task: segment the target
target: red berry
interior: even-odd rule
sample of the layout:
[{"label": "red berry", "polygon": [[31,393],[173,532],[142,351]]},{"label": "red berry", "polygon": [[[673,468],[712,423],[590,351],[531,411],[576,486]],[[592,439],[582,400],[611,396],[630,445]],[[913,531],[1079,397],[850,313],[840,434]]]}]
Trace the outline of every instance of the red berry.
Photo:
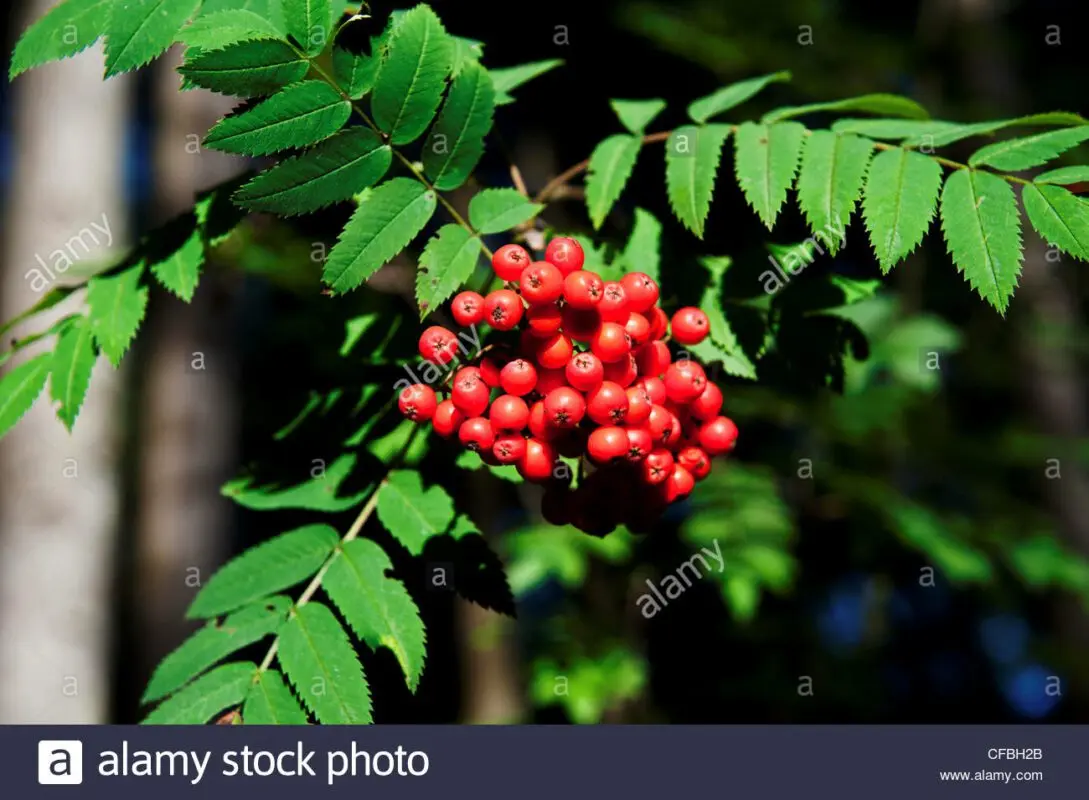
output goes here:
[{"label": "red berry", "polygon": [[565,375],[569,384],[576,389],[583,392],[588,392],[595,388],[604,380],[605,370],[600,360],[592,352],[581,352],[574,355],[567,364],[565,370]]},{"label": "red berry", "polygon": [[500,384],[500,367],[493,358],[489,356],[485,356],[480,362],[479,369],[480,378],[491,388],[497,388]]},{"label": "red berry", "polygon": [[418,342],[418,349],[421,356],[426,360],[435,364],[444,365],[453,360],[460,346],[457,337],[448,329],[438,326],[433,326],[428,328],[422,333]]},{"label": "red berry", "polygon": [[628,452],[628,437],[625,429],[613,426],[595,428],[590,435],[587,442],[587,453],[591,460],[599,464],[604,464],[626,456]]},{"label": "red berry", "polygon": [[625,388],[630,386],[638,376],[638,371],[635,359],[632,354],[629,353],[620,360],[605,365],[604,370],[604,379],[614,382]]},{"label": "red berry", "polygon": [[618,425],[625,422],[628,411],[628,399],[623,387],[611,381],[604,381],[596,388],[588,393],[586,400],[586,412],[592,421],[600,425]]},{"label": "red berry", "polygon": [[667,394],[664,382],[659,377],[647,377],[639,380],[637,384],[644,387],[653,404],[663,405],[667,399]]},{"label": "red berry", "polygon": [[471,326],[481,322],[484,316],[483,297],[476,292],[464,291],[455,296],[451,304],[452,315],[457,323],[462,326]]},{"label": "red berry", "polygon": [[519,434],[504,434],[497,437],[493,445],[492,452],[498,462],[502,464],[515,464],[523,458],[526,448],[526,440]]},{"label": "red berry", "polygon": [[575,239],[566,237],[558,237],[551,240],[547,246],[545,253],[545,260],[557,267],[565,276],[582,268],[585,260],[584,252],[581,246]]},{"label": "red berry", "polygon": [[710,326],[707,315],[699,309],[694,307],[686,307],[677,311],[673,316],[671,322],[672,339],[683,345],[694,345],[699,343],[709,334]]},{"label": "red berry", "polygon": [[512,290],[501,289],[491,292],[485,299],[485,321],[498,330],[511,330],[521,321],[524,311],[521,297]]},{"label": "red berry", "polygon": [[676,462],[687,469],[697,481],[706,477],[711,472],[711,464],[709,455],[698,447],[690,446],[682,449],[677,455]]},{"label": "red berry", "polygon": [[552,439],[558,435],[560,431],[549,424],[543,401],[536,401],[530,408],[530,413],[527,427],[532,435],[536,438],[543,441]]},{"label": "red berry", "polygon": [[703,392],[691,402],[689,409],[692,416],[696,419],[702,421],[710,420],[719,414],[723,403],[723,394],[717,385],[708,381]]},{"label": "red berry", "polygon": [[607,363],[619,360],[631,350],[631,342],[630,338],[622,326],[617,323],[603,322],[590,339],[590,346],[592,350],[603,362]]},{"label": "red berry", "polygon": [[536,391],[541,397],[545,397],[552,391],[557,388],[568,386],[565,371],[564,369],[550,369],[540,368],[538,372]]},{"label": "red berry", "polygon": [[625,456],[628,461],[637,462],[641,461],[654,449],[654,443],[651,434],[646,428],[640,427],[629,427],[625,429],[628,442],[628,449]]},{"label": "red berry", "polygon": [[665,336],[669,329],[669,318],[660,307],[655,306],[645,312],[651,325],[650,339],[659,339]]},{"label": "red berry", "polygon": [[[656,443],[664,445],[675,435],[674,426],[678,425],[676,416],[662,406],[655,404],[652,408],[647,420],[646,425]],[[679,430],[675,432],[679,435]]]},{"label": "red berry", "polygon": [[545,481],[552,477],[553,465],[555,461],[555,452],[549,443],[535,438],[526,440],[526,447],[523,457],[517,466],[520,474],[527,480],[539,482]]},{"label": "red berry", "polygon": [[528,424],[529,414],[529,409],[525,401],[518,397],[511,395],[501,395],[491,405],[489,411],[489,418],[495,430],[508,431],[520,431]]},{"label": "red berry", "polygon": [[600,303],[603,295],[604,284],[600,276],[594,273],[580,270],[569,274],[563,279],[563,296],[569,306],[581,310],[590,310]]},{"label": "red berry", "polygon": [[664,484],[665,490],[665,499],[670,502],[683,498],[690,494],[694,487],[695,481],[691,473],[684,467],[679,464],[674,464],[673,470]]},{"label": "red berry", "polygon": [[626,321],[630,312],[626,292],[620,282],[605,282],[603,288],[601,301],[597,306],[597,310],[603,321],[608,321],[622,323]]},{"label": "red berry", "polygon": [[676,451],[680,443],[683,431],[683,426],[681,421],[677,414],[669,412],[671,418],[667,429],[664,436],[663,443],[669,449]]},{"label": "red berry", "polygon": [[491,423],[483,417],[475,417],[466,420],[460,427],[458,433],[459,441],[469,449],[481,453],[492,450],[496,438]]},{"label": "red berry", "polygon": [[438,435],[444,438],[448,438],[455,434],[465,420],[465,416],[459,411],[450,399],[446,399],[438,404],[432,419],[433,428]]},{"label": "red berry", "polygon": [[543,367],[547,369],[559,369],[565,367],[573,354],[573,347],[571,339],[563,333],[552,334],[548,339],[541,340],[536,351],[536,360]]},{"label": "red berry", "polygon": [[565,306],[562,311],[562,324],[564,332],[577,342],[589,342],[602,323],[602,319],[596,310],[584,310],[576,309],[570,306]]},{"label": "red berry", "polygon": [[650,324],[645,316],[637,312],[630,312],[628,317],[624,325],[624,329],[628,334],[634,346],[643,345],[650,337]]},{"label": "red berry", "polygon": [[671,363],[671,356],[668,348],[664,342],[658,341],[650,341],[634,350],[640,375],[655,377],[662,375]]},{"label": "red berry", "polygon": [[587,403],[581,394],[573,388],[564,386],[554,389],[544,398],[544,404],[546,419],[551,426],[558,428],[573,428],[580,422],[587,412]]},{"label": "red berry", "polygon": [[499,375],[500,385],[505,393],[516,396],[524,396],[535,388],[537,381],[537,371],[531,363],[524,359],[515,359],[502,368]]},{"label": "red berry", "polygon": [[689,359],[672,363],[667,369],[663,378],[668,398],[679,404],[689,403],[701,395],[705,389],[707,384],[706,374],[699,364]]},{"label": "red berry", "polygon": [[547,336],[560,331],[563,319],[560,308],[554,303],[531,306],[527,310],[525,316],[528,328],[535,336]]},{"label": "red berry", "polygon": [[652,406],[652,401],[645,387],[637,384],[626,389],[625,393],[628,400],[628,411],[625,419],[628,425],[643,425],[649,417]]},{"label": "red berry", "polygon": [[666,449],[660,448],[652,451],[646,456],[641,465],[641,472],[644,482],[654,485],[660,484],[667,480],[673,472],[674,462],[672,454]]},{"label": "red berry", "polygon": [[659,288],[657,283],[645,273],[630,273],[623,276],[621,283],[624,288],[628,298],[630,311],[641,312],[647,311],[659,300]]},{"label": "red berry", "polygon": [[455,374],[451,395],[451,399],[458,410],[468,418],[479,417],[484,413],[488,406],[491,392],[474,368],[463,368]]},{"label": "red berry", "polygon": [[719,416],[703,424],[699,429],[698,438],[700,446],[710,456],[720,455],[728,452],[734,448],[738,435],[738,430],[734,422],[727,417]]},{"label": "red berry", "polygon": [[559,299],[564,289],[564,277],[558,268],[546,261],[531,263],[521,274],[519,283],[522,295],[529,304],[540,305],[552,303]]},{"label": "red berry", "polygon": [[398,402],[399,409],[403,415],[415,422],[426,422],[434,416],[437,406],[437,400],[434,390],[430,387],[423,384],[415,384],[405,388],[399,395]]},{"label": "red berry", "polygon": [[518,281],[523,271],[531,262],[529,254],[523,247],[515,244],[508,244],[499,248],[495,253],[492,259],[493,270],[500,279],[506,282],[513,282]]}]

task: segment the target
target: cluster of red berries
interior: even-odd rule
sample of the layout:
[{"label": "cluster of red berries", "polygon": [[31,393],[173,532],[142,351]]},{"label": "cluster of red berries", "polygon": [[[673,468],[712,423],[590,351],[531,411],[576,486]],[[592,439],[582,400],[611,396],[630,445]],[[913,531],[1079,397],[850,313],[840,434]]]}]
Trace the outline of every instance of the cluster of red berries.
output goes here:
[{"label": "cluster of red berries", "polygon": [[[479,453],[487,464],[514,465],[526,480],[547,484],[542,512],[549,521],[597,533],[653,520],[673,501],[684,497],[711,471],[711,458],[733,450],[738,432],[734,423],[720,413],[724,396],[696,361],[685,358],[674,361],[665,337],[683,346],[700,343],[709,333],[709,318],[696,307],[684,307],[670,317],[658,306],[659,286],[648,274],[632,273],[613,283],[582,269],[585,254],[576,240],[557,237],[548,243],[544,260],[534,262],[523,247],[509,243],[498,250],[491,261],[496,274],[508,286],[486,295],[465,291],[452,300],[452,316],[461,327],[485,323],[500,331],[520,330],[520,338],[510,348],[488,346],[478,364],[457,369],[444,400],[429,386],[415,383],[399,395],[400,412],[417,422],[430,421],[437,433]],[[419,340],[419,354],[436,365],[450,364],[460,348],[457,336],[445,327],[426,328]],[[559,457],[585,458],[596,468],[571,491],[569,471]]]}]

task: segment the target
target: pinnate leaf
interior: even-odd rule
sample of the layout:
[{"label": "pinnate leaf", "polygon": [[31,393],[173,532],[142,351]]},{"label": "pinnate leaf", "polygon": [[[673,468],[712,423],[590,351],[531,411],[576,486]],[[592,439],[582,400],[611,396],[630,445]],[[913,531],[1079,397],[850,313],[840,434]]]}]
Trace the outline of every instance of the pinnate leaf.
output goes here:
[{"label": "pinnate leaf", "polygon": [[989,134],[1002,129],[1015,126],[1039,126],[1043,125],[1066,126],[1089,124],[1088,120],[1070,112],[1046,112],[1011,119],[970,123],[953,123],[949,129],[937,132],[932,132],[906,137],[904,144],[911,147],[922,146],[928,148],[942,147],[967,138]]},{"label": "pinnate leaf", "polygon": [[289,599],[283,596],[275,596],[243,608],[220,621],[210,621],[163,659],[154,672],[142,697],[141,703],[153,702],[173,692],[227,656],[275,632],[284,621],[291,604]]},{"label": "pinnate leaf", "polygon": [[443,488],[436,485],[425,490],[419,473],[411,470],[395,470],[390,473],[386,482],[379,491],[377,513],[383,525],[414,555],[420,555],[428,539],[443,533],[454,519],[454,507],[451,499]]},{"label": "pinnate leaf", "polygon": [[324,589],[358,637],[374,650],[384,646],[391,650],[403,669],[409,688],[415,692],[424,667],[426,638],[424,626],[416,604],[401,582],[384,574],[393,567],[388,557],[378,545],[368,540],[356,539],[346,544],[339,555],[331,564],[323,581]]},{"label": "pinnate leaf", "polygon": [[975,152],[969,159],[969,164],[974,167],[989,166],[995,169],[1007,171],[1019,171],[1043,164],[1070,149],[1089,139],[1089,124],[1077,127],[1058,130],[1032,136],[1012,139],[988,145]]},{"label": "pinnate leaf", "polygon": [[287,43],[272,39],[251,39],[218,50],[201,51],[186,60],[178,71],[195,85],[224,94],[250,97],[271,94],[286,85],[299,81],[309,69],[309,62],[301,56]]},{"label": "pinnate leaf", "polygon": [[410,178],[395,178],[374,189],[355,211],[329,255],[323,274],[323,281],[336,292],[342,294],[357,287],[408,245],[423,228],[434,213],[437,201],[434,192],[428,190],[419,182]]},{"label": "pinnate leaf", "polygon": [[1062,187],[1046,184],[1036,185],[1028,184],[1022,188],[1022,201],[1029,220],[1036,231],[1049,243],[1080,260],[1089,261],[1089,204]]},{"label": "pinnate leaf", "polygon": [[948,134],[962,127],[959,123],[937,120],[885,119],[855,119],[851,118],[838,120],[831,125],[831,130],[837,133],[854,134],[870,138],[896,140],[909,138],[936,137]]},{"label": "pinnate leaf", "polygon": [[736,135],[736,154],[735,169],[738,182],[748,202],[757,212],[767,228],[771,229],[793,181],[798,164],[805,128],[797,122],[787,121],[768,125],[747,122],[739,126]]},{"label": "pinnate leaf", "polygon": [[364,672],[346,632],[329,609],[318,602],[309,602],[298,609],[280,633],[278,657],[283,670],[304,703],[322,724],[368,724],[372,722],[371,697]]},{"label": "pinnate leaf", "polygon": [[533,203],[517,191],[512,189],[501,188],[481,190],[473,196],[469,204],[469,221],[480,234],[496,233],[508,230],[534,217],[545,207],[541,204]]},{"label": "pinnate leaf", "polygon": [[620,258],[626,272],[641,272],[660,282],[660,248],[662,225],[654,215],[640,207],[634,210],[634,221],[632,231]]},{"label": "pinnate leaf", "polygon": [[461,186],[472,172],[484,151],[484,138],[492,127],[494,107],[494,90],[486,70],[478,64],[472,63],[466,66],[452,84],[443,108],[429,134],[423,149],[422,158],[425,173],[439,190],[448,190]]},{"label": "pinnate leaf", "polygon": [[162,285],[185,302],[191,302],[199,279],[200,269],[204,262],[205,248],[200,221],[196,213],[191,211],[166,224],[149,244],[147,256],[151,271]]},{"label": "pinnate leaf", "polygon": [[91,328],[97,343],[112,365],[116,368],[132,341],[144,317],[148,298],[147,288],[139,286],[144,267],[141,263],[116,275],[92,278],[88,284],[87,299]]},{"label": "pinnate leaf", "polygon": [[668,194],[671,206],[678,219],[699,238],[703,239],[704,225],[709,212],[723,146],[730,131],[730,126],[718,124],[709,124],[698,126],[682,126],[672,134],[666,146],[666,175]]},{"label": "pinnate leaf", "polygon": [[1069,167],[1063,167],[1048,171],[1037,176],[1032,181],[1037,184],[1049,184],[1068,185],[1081,182],[1089,182],[1089,166],[1071,166]]},{"label": "pinnate leaf", "polygon": [[191,47],[201,50],[217,50],[246,40],[266,38],[278,38],[281,33],[272,22],[251,10],[243,9],[230,9],[207,14],[202,14],[178,33],[177,40]]},{"label": "pinnate leaf", "polygon": [[58,404],[57,415],[67,429],[71,431],[82,405],[90,383],[91,374],[97,358],[91,327],[86,317],[81,315],[76,317],[61,330],[53,356],[51,369],[50,394],[53,401]]},{"label": "pinnate leaf", "polygon": [[712,117],[722,113],[746,101],[758,93],[771,83],[789,81],[792,75],[786,71],[782,71],[728,85],[705,97],[698,99],[688,106],[688,115],[695,123],[703,123]]},{"label": "pinnate leaf", "polygon": [[617,134],[606,139],[597,145],[591,155],[586,180],[586,198],[588,211],[594,228],[598,230],[619,197],[632,173],[641,147],[640,137],[626,134]]},{"label": "pinnate leaf", "polygon": [[482,244],[479,238],[460,225],[449,224],[443,226],[428,243],[420,257],[416,280],[416,297],[421,319],[447,299],[472,276],[482,250]]},{"label": "pinnate leaf", "polygon": [[0,378],[0,438],[7,433],[31,407],[40,394],[50,374],[52,359],[52,353],[44,353],[16,367]]},{"label": "pinnate leaf", "polygon": [[302,155],[288,159],[253,178],[236,192],[234,200],[249,210],[291,216],[311,212],[351,197],[380,180],[387,172],[392,160],[391,148],[383,143],[370,129],[355,127],[336,134]]},{"label": "pinnate leaf", "polygon": [[845,111],[871,113],[911,119],[926,120],[929,116],[927,110],[911,99],[897,95],[877,93],[835,101],[817,103],[777,109],[763,116],[761,122],[768,123],[808,114]]},{"label": "pinnate leaf", "polygon": [[844,238],[846,227],[861,192],[872,152],[872,142],[853,135],[838,135],[828,131],[813,131],[806,141],[797,183],[797,192],[800,206],[814,232],[829,234],[826,238],[834,255]]},{"label": "pinnate leaf", "polygon": [[242,702],[257,674],[257,667],[251,662],[233,662],[216,668],[202,676],[162,703],[144,719],[142,724],[183,725],[201,725],[208,722],[219,713]]},{"label": "pinnate leaf", "polygon": [[610,101],[610,105],[625,128],[633,134],[642,135],[647,125],[656,118],[666,106],[665,101],[660,99],[640,100],[623,100],[615,99]]},{"label": "pinnate leaf", "polygon": [[9,68],[9,79],[13,79],[20,74],[34,67],[73,56],[94,44],[105,32],[113,0],[65,0],[29,26],[19,39],[14,49]]},{"label": "pinnate leaf", "polygon": [[427,5],[419,5],[407,12],[394,30],[386,59],[381,65],[371,99],[372,116],[379,128],[391,136],[391,142],[396,145],[411,142],[423,133],[433,118],[440,102],[453,63],[453,45],[437,16]]},{"label": "pinnate leaf", "polygon": [[941,167],[933,160],[917,153],[901,149],[880,152],[871,162],[862,203],[863,214],[873,248],[882,271],[888,273],[895,264],[914,250],[926,233],[934,214],[942,176]]},{"label": "pinnate leaf", "polygon": [[173,43],[179,31],[200,7],[201,0],[113,0],[106,31],[106,77],[139,68],[160,55]]},{"label": "pinnate leaf", "polygon": [[1005,180],[990,173],[967,169],[955,171],[948,179],[942,192],[940,205],[942,225],[949,251],[959,269],[974,289],[1004,315],[1020,274],[1022,256],[1020,219],[1015,196],[1011,187]]},{"label": "pinnate leaf", "polygon": [[503,105],[514,102],[515,98],[510,95],[511,91],[556,67],[564,62],[560,59],[553,59],[524,64],[508,68],[488,69],[496,94],[496,105]]},{"label": "pinnate leaf", "polygon": [[333,37],[335,20],[333,0],[282,0],[284,20],[287,31],[303,48],[307,54],[312,56],[322,53],[326,43]]},{"label": "pinnate leaf", "polygon": [[290,690],[284,682],[280,673],[272,669],[268,669],[260,673],[259,679],[251,686],[243,704],[242,714],[244,725],[308,725],[307,716]]},{"label": "pinnate leaf", "polygon": [[344,125],[351,113],[351,104],[326,82],[318,80],[308,80],[286,87],[251,110],[221,120],[206,134],[205,143],[210,148],[226,152],[253,155],[263,155],[314,144],[332,135]]},{"label": "pinnate leaf", "polygon": [[328,525],[315,524],[281,534],[244,552],[219,569],[201,589],[187,612],[187,618],[207,618],[231,611],[304,581],[313,575],[332,552],[339,540],[337,532]]}]

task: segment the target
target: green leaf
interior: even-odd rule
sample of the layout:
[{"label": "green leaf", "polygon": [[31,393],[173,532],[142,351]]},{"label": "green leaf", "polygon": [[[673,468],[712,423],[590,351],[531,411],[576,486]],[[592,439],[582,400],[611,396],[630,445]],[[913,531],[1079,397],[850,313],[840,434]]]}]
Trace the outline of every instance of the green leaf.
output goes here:
[{"label": "green leaf", "polygon": [[953,122],[950,129],[907,137],[904,143],[908,146],[923,146],[930,148],[942,147],[967,138],[989,134],[1005,128],[1017,126],[1038,126],[1042,125],[1071,126],[1089,124],[1089,120],[1084,119],[1079,115],[1068,112],[1049,112],[1002,120],[962,124]]},{"label": "green leaf", "polygon": [[496,106],[503,105],[514,102],[515,98],[510,95],[511,91],[556,67],[564,62],[560,59],[553,59],[524,64],[512,67],[488,70],[496,93]]},{"label": "green leaf", "polygon": [[243,507],[255,510],[304,509],[313,511],[334,512],[345,511],[359,504],[367,493],[365,489],[353,494],[340,494],[341,487],[351,473],[358,459],[354,453],[348,452],[341,455],[321,473],[293,486],[281,486],[253,485],[251,477],[237,478],[227,482],[221,489],[221,493]]},{"label": "green leaf", "polygon": [[86,49],[96,42],[105,32],[112,0],[66,0],[51,9],[23,32],[15,47],[9,67],[9,79],[13,79],[20,74],[39,65],[68,58]]},{"label": "green leaf", "polygon": [[624,134],[617,134],[606,139],[597,145],[591,155],[586,180],[586,198],[588,211],[594,228],[599,229],[622,191],[632,172],[641,147],[640,137]]},{"label": "green leaf", "polygon": [[322,724],[368,724],[372,722],[371,697],[364,672],[346,632],[327,607],[314,601],[300,606],[281,632],[278,657],[285,673],[304,703]]},{"label": "green leaf", "polygon": [[[513,465],[485,464],[477,454],[470,450],[463,450],[456,459],[455,464],[459,469],[474,471],[485,469],[497,478],[516,484],[523,483],[524,480]],[[468,523],[466,518],[460,516],[455,522],[454,527],[449,534],[455,538],[459,538],[465,531],[458,529]]]},{"label": "green leaf", "polygon": [[688,115],[695,123],[703,123],[712,117],[722,113],[744,102],[754,96],[771,83],[789,81],[792,75],[787,71],[782,71],[728,85],[705,97],[698,99],[688,106]]},{"label": "green leaf", "polygon": [[358,637],[374,650],[384,646],[392,651],[403,669],[409,689],[415,693],[424,667],[426,648],[425,629],[416,604],[401,581],[385,576],[393,567],[386,553],[372,541],[357,539],[345,544],[339,557],[331,563],[322,584],[324,589]]},{"label": "green leaf", "polygon": [[1022,255],[1020,230],[1021,223],[1013,190],[1006,181],[990,173],[959,169],[948,178],[941,196],[941,220],[949,251],[958,267],[973,288],[1004,315],[1020,274]]},{"label": "green leaf", "polygon": [[186,303],[192,300],[199,278],[200,269],[204,262],[205,248],[200,221],[195,213],[190,212],[180,216],[163,227],[154,239],[148,253],[151,271],[162,285]]},{"label": "green leaf", "polygon": [[88,284],[87,299],[91,329],[99,346],[112,365],[116,368],[131,343],[144,317],[148,298],[148,289],[139,285],[144,266],[139,264],[113,276],[92,278]]},{"label": "green leaf", "polygon": [[1076,183],[1089,181],[1089,166],[1071,166],[1069,167],[1063,167],[1048,171],[1037,176],[1032,181],[1037,184],[1053,184],[1068,185]]},{"label": "green leaf", "polygon": [[469,221],[480,234],[490,234],[509,230],[533,218],[544,208],[543,204],[533,203],[516,190],[503,188],[483,190],[474,194],[469,204]]},{"label": "green leaf", "polygon": [[831,130],[837,133],[849,133],[876,139],[885,139],[896,140],[911,137],[934,137],[949,133],[962,127],[960,123],[936,120],[868,119],[841,119],[831,124]]},{"label": "green leaf", "polygon": [[153,702],[173,692],[227,656],[275,632],[284,621],[292,602],[284,596],[275,596],[246,607],[220,621],[210,621],[164,658],[155,670],[141,699],[142,704]]},{"label": "green leaf", "polygon": [[241,114],[227,117],[216,124],[205,137],[205,145],[215,150],[248,155],[263,155],[314,144],[336,133],[348,119],[351,113],[351,105],[331,85],[319,80],[308,80],[286,87],[254,108]]},{"label": "green leaf", "polygon": [[64,327],[59,337],[52,359],[50,390],[51,399],[59,404],[57,415],[67,429],[71,431],[83,403],[90,381],[92,371],[97,359],[91,327],[85,316],[78,316]]},{"label": "green leaf", "polygon": [[391,534],[414,555],[420,555],[427,540],[433,536],[442,534],[454,519],[454,508],[450,497],[442,487],[436,485],[425,490],[418,472],[406,470],[395,470],[390,473],[386,482],[379,491],[377,509],[379,519]]},{"label": "green leaf", "polygon": [[482,66],[474,63],[466,66],[452,84],[445,103],[426,140],[421,154],[425,173],[439,190],[454,189],[462,185],[469,177],[484,151],[484,139],[493,125],[494,93],[489,76]]},{"label": "green leaf", "polygon": [[887,274],[897,262],[912,252],[926,233],[934,214],[942,177],[941,167],[933,160],[917,153],[901,149],[880,152],[871,162],[862,204],[863,215],[873,248],[882,271]]},{"label": "green leaf", "polygon": [[283,680],[282,676],[275,670],[269,669],[260,673],[259,679],[249,690],[244,701],[242,711],[243,723],[247,725],[308,725],[308,718]]},{"label": "green leaf", "polygon": [[106,27],[105,67],[105,77],[137,69],[160,55],[173,43],[178,32],[200,7],[201,0],[114,0]]},{"label": "green leaf", "polygon": [[483,43],[477,40],[456,36],[450,36],[454,51],[452,62],[451,76],[456,78],[469,65],[478,63],[483,54]]},{"label": "green leaf", "polygon": [[5,435],[31,407],[40,394],[50,373],[53,355],[49,353],[44,353],[16,367],[0,378],[0,437]]},{"label": "green leaf", "polygon": [[253,178],[235,193],[234,198],[238,204],[250,210],[291,216],[312,212],[337,202],[347,200],[380,180],[387,172],[392,160],[392,151],[371,130],[361,127],[352,127],[333,136],[302,155],[288,159]]},{"label": "green leaf", "polygon": [[239,42],[255,39],[277,38],[282,34],[272,22],[251,10],[239,9],[230,9],[207,14],[202,14],[178,33],[177,40],[191,47],[201,50],[217,50]]},{"label": "green leaf", "polygon": [[646,127],[653,119],[657,117],[666,106],[665,101],[661,99],[639,100],[625,100],[615,99],[610,101],[610,105],[625,128],[632,134],[642,135]]},{"label": "green leaf", "polygon": [[202,676],[162,703],[142,721],[143,725],[203,725],[223,711],[242,702],[257,674],[257,667],[251,662],[236,662],[223,665]]},{"label": "green leaf", "polygon": [[735,166],[738,183],[749,203],[757,212],[767,228],[771,229],[793,181],[798,165],[805,129],[800,123],[788,121],[767,125],[745,122],[737,129]]},{"label": "green leaf", "polygon": [[721,362],[727,374],[754,380],[757,376],[755,367],[738,342],[723,309],[723,301],[721,293],[722,277],[733,263],[728,257],[704,257],[700,263],[708,270],[711,279],[704,291],[699,306],[709,318],[711,334],[696,346],[685,346],[687,350],[706,363]]},{"label": "green leaf", "polygon": [[424,227],[433,214],[437,203],[435,193],[427,190],[420,182],[410,178],[395,178],[374,189],[355,211],[329,255],[323,274],[323,281],[337,293],[343,294],[357,287],[406,247]]},{"label": "green leaf", "polygon": [[0,336],[5,335],[18,325],[36,315],[54,307],[69,297],[78,288],[71,286],[59,286],[51,289],[46,293],[34,304],[22,312],[0,324]]},{"label": "green leaf", "polygon": [[329,40],[333,38],[335,19],[340,14],[335,14],[331,0],[282,0],[284,19],[288,34],[300,44],[308,55],[313,56],[320,54]]},{"label": "green leaf", "polygon": [[804,149],[797,184],[798,201],[814,233],[833,233],[831,237],[825,237],[833,255],[845,239],[846,228],[862,189],[873,148],[870,141],[851,135],[839,135],[826,131],[813,131],[807,139]]},{"label": "green leaf", "polygon": [[299,528],[279,535],[244,552],[219,569],[200,590],[186,614],[189,619],[211,617],[228,612],[302,582],[314,574],[337,546],[339,539],[337,532],[328,525],[315,524]]},{"label": "green leaf", "polygon": [[273,93],[283,86],[299,81],[308,71],[310,63],[285,42],[271,39],[253,39],[234,44],[219,50],[198,52],[179,67],[178,71],[195,85],[224,94],[242,96],[259,96]]},{"label": "green leaf", "polygon": [[1044,240],[1074,257],[1089,262],[1089,204],[1062,187],[1044,184],[1038,185],[1026,184],[1022,190],[1022,201],[1031,224]]},{"label": "green leaf", "polygon": [[371,100],[372,117],[379,128],[390,135],[392,144],[403,144],[413,141],[424,132],[436,113],[453,63],[453,45],[434,12],[424,4],[407,11],[393,33],[388,54],[379,71]]},{"label": "green leaf", "polygon": [[921,120],[926,120],[930,117],[926,109],[911,99],[896,95],[877,93],[836,101],[816,103],[777,109],[763,116],[760,122],[769,123],[813,113],[848,111],[870,113]]},{"label": "green leaf", "polygon": [[[361,99],[373,88],[381,66],[388,53],[389,44],[396,21],[392,15],[387,25],[380,33],[369,38],[369,54],[359,46],[334,46],[332,53],[332,64],[334,77],[343,90],[354,100]],[[341,34],[342,39],[349,38]]]},{"label": "green leaf", "polygon": [[678,219],[699,238],[703,238],[705,221],[709,212],[723,146],[730,132],[730,126],[718,124],[710,124],[698,126],[684,126],[674,131],[667,144],[665,152],[667,189],[671,207]]},{"label": "green leaf", "polygon": [[1043,164],[1070,149],[1089,139],[1089,125],[1065,129],[999,142],[984,147],[974,153],[969,159],[969,165],[975,167],[986,166],[1005,171],[1019,171]]},{"label": "green leaf", "polygon": [[632,232],[620,257],[627,272],[641,272],[660,282],[660,246],[662,225],[654,215],[641,208],[636,208],[634,212],[634,220]]},{"label": "green leaf", "polygon": [[448,224],[443,226],[428,243],[420,257],[416,280],[416,297],[421,319],[450,297],[471,277],[476,267],[483,247],[480,239],[458,224]]}]

